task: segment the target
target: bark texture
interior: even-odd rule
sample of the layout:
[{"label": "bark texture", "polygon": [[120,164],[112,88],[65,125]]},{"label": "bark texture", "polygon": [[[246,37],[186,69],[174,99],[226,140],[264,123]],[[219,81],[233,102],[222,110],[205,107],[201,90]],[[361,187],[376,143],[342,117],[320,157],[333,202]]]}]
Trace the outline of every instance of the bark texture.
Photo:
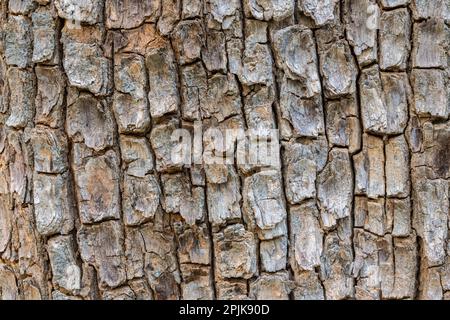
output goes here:
[{"label": "bark texture", "polygon": [[[449,198],[450,166],[449,42],[450,0],[14,0],[0,0],[0,299],[450,299],[450,240]],[[202,128],[279,130],[278,166],[241,165],[234,161],[220,165],[197,164],[188,166],[174,160],[172,153],[178,144],[170,136],[177,127],[194,131],[199,120]],[[206,150],[216,142],[206,137],[200,142]],[[238,158],[233,142],[223,149]]]}]

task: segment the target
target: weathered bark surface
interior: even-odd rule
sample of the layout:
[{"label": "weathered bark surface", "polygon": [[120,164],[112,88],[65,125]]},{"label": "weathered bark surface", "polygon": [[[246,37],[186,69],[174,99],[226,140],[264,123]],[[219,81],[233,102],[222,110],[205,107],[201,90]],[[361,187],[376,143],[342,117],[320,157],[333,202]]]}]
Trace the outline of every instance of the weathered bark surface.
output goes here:
[{"label": "weathered bark surface", "polygon": [[[449,42],[450,0],[441,0],[8,0],[0,1],[0,299],[450,299],[450,232],[449,201],[450,163]],[[172,156],[178,142],[170,138],[176,127],[195,131],[198,120],[206,128],[228,129],[279,130],[278,166],[238,163],[185,165]],[[216,142],[211,138],[203,137],[204,152]],[[238,158],[234,144],[227,144],[223,149]]]}]

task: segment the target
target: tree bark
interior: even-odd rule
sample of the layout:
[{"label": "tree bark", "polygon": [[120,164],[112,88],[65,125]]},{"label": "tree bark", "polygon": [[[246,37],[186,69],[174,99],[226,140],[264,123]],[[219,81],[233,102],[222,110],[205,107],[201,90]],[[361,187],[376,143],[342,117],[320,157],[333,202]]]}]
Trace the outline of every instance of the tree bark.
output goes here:
[{"label": "tree bark", "polygon": [[[449,0],[183,0],[0,0],[0,299],[450,299],[449,185],[450,174],[449,33],[450,4]],[[256,138],[270,137],[272,163],[251,159]],[[179,131],[193,138],[177,140],[172,137]],[[222,132],[225,142],[215,138]]]}]

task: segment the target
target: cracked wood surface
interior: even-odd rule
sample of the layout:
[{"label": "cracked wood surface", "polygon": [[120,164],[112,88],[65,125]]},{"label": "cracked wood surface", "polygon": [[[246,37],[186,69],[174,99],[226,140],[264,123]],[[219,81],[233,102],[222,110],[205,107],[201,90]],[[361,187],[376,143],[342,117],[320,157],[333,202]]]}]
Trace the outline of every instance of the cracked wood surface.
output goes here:
[{"label": "cracked wood surface", "polygon": [[[450,227],[449,210],[450,154],[449,86],[450,0],[0,0],[0,299],[450,299]],[[200,120],[204,129],[279,130],[278,165],[240,164],[236,161],[220,165],[201,163],[187,166],[174,161],[171,152],[178,145],[170,136],[177,127],[193,131]],[[200,142],[206,150],[216,143],[206,136]],[[239,158],[233,143],[223,150]]]}]

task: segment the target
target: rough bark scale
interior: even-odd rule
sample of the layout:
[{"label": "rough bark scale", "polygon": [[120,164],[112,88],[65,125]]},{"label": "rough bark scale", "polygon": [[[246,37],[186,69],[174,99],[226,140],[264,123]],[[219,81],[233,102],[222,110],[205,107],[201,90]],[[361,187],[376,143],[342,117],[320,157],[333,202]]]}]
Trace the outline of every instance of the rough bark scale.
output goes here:
[{"label": "rough bark scale", "polygon": [[[450,171],[449,71],[448,67],[450,0],[189,0],[1,0],[0,25],[0,299],[450,299],[449,181]],[[204,128],[280,129],[279,166],[267,168],[256,165],[195,165],[188,168],[173,160],[171,134],[176,127],[195,130],[194,121],[202,121]],[[214,143],[205,138],[204,146]]]}]

